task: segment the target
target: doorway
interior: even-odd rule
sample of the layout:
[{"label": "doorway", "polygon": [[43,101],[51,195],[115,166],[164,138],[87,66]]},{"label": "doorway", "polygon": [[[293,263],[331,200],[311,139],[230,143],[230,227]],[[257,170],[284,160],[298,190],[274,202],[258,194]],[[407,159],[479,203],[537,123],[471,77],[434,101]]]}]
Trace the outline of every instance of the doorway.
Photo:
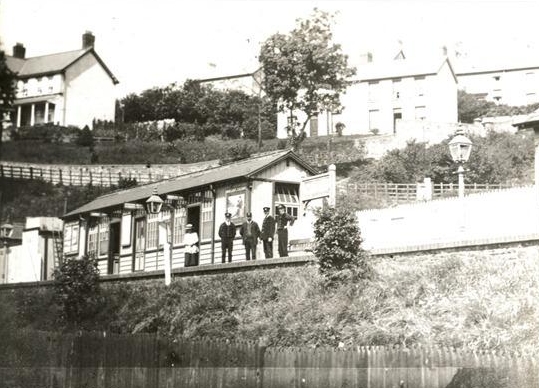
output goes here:
[{"label": "doorway", "polygon": [[145,222],[144,218],[136,218],[135,221],[133,237],[133,256],[132,271],[140,271],[144,269],[144,261],[145,239]]},{"label": "doorway", "polygon": [[402,118],[402,112],[398,111],[400,112],[394,112],[393,115],[393,133],[396,134],[397,126],[397,122],[401,120]]},{"label": "doorway", "polygon": [[120,234],[120,222],[115,222],[110,224],[110,242],[109,247],[110,251],[108,257],[108,266],[107,270],[108,274],[115,274],[119,273]]},{"label": "doorway", "polygon": [[201,207],[202,206],[198,205],[187,206],[187,223],[193,225],[193,231],[197,233],[200,239],[201,234],[200,227],[200,217]]}]

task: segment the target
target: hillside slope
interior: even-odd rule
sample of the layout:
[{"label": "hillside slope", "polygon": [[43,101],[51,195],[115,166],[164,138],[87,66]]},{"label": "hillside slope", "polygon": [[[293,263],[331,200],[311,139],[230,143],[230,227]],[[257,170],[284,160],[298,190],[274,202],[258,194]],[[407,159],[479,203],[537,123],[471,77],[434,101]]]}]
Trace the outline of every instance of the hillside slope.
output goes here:
[{"label": "hillside slope", "polygon": [[[340,343],[362,345],[410,344],[419,343],[480,349],[502,349],[535,352],[539,347],[539,264],[537,246],[469,252],[429,254],[403,257],[372,259],[377,278],[362,284],[346,284],[336,288],[327,289],[315,265],[299,268],[279,268],[210,276],[175,279],[168,289],[161,280],[139,281],[117,284],[104,284],[104,303],[98,317],[86,325],[86,329],[107,330],[118,332],[159,332],[165,335],[182,335],[188,338],[205,336],[224,339],[256,340],[262,336],[271,344],[300,346],[335,345]],[[13,324],[53,330],[57,327],[49,291],[36,291],[0,292],[0,304],[19,312]]]}]

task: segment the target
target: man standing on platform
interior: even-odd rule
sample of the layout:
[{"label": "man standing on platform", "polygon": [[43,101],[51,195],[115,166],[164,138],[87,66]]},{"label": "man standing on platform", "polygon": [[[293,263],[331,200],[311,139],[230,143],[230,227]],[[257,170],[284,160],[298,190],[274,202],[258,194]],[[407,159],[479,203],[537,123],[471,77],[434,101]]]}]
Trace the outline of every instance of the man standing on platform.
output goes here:
[{"label": "man standing on platform", "polygon": [[227,212],[225,214],[225,221],[220,226],[218,234],[221,239],[222,259],[222,263],[225,263],[226,252],[228,251],[228,263],[232,262],[233,241],[236,234],[236,228],[235,224],[231,222],[231,213]]},{"label": "man standing on platform", "polygon": [[242,236],[246,254],[246,260],[250,261],[251,257],[251,250],[253,260],[256,260],[256,250],[259,234],[260,236],[260,229],[257,223],[252,220],[252,213],[248,212],[246,215],[247,220],[244,222],[240,228],[240,235]]},{"label": "man standing on platform", "polygon": [[263,207],[264,215],[265,215],[264,219],[262,223],[262,227],[260,235],[260,239],[262,240],[263,244],[263,248],[266,259],[273,257],[273,240],[275,232],[275,220],[273,216],[271,216],[269,207]]},{"label": "man standing on platform", "polygon": [[279,214],[276,217],[276,221],[278,240],[279,257],[288,257],[288,225],[292,226],[294,222],[294,217],[288,214],[285,208],[281,203],[278,207]]}]

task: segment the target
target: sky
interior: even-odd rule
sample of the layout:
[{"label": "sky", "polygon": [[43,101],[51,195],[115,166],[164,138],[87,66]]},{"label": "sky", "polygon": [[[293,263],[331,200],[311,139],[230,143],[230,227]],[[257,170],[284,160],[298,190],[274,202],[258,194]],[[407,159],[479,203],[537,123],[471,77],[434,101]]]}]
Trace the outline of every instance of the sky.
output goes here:
[{"label": "sky", "polygon": [[24,43],[27,57],[81,49],[82,34],[89,30],[96,36],[95,49],[119,81],[116,96],[120,98],[129,93],[139,93],[148,88],[165,86],[175,82],[181,84],[187,79],[206,78],[251,72],[257,69],[259,47],[262,42],[276,32],[286,33],[294,28],[296,19],[309,17],[315,7],[325,11],[336,12],[334,38],[353,63],[362,53],[371,52],[375,60],[388,60],[402,48],[407,56],[426,57],[439,54],[442,46],[457,47],[476,61],[487,61],[494,57],[539,55],[539,36],[536,23],[539,12],[539,0],[510,0],[382,0],[312,1],[260,0],[222,1],[136,0],[0,0],[0,47],[10,55],[16,42]]}]

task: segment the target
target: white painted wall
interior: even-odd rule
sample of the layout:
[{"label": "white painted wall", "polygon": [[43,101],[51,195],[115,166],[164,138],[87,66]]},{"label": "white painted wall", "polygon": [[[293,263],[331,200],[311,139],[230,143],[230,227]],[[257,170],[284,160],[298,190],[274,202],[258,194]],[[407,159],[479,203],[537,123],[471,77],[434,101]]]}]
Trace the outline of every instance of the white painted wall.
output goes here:
[{"label": "white painted wall", "polygon": [[524,187],[467,195],[462,201],[458,198],[449,198],[420,203],[409,204],[383,209],[361,211],[357,212],[358,220],[364,242],[363,247],[375,251],[396,251],[439,244],[460,244],[466,242],[509,239],[516,236],[539,236],[539,198],[534,187]]},{"label": "white painted wall", "polygon": [[81,127],[87,124],[90,128],[94,118],[102,120],[114,120],[115,102],[115,86],[112,80],[108,74],[98,62],[93,54],[89,53],[82,57],[67,69],[65,76],[65,97],[66,101],[65,108],[65,125],[75,125]]},{"label": "white painted wall", "polygon": [[[478,74],[467,74],[458,76],[459,88],[469,93],[487,93],[487,101],[494,101],[495,95],[500,95],[501,99],[500,103],[509,105],[518,106],[539,102],[539,67],[534,68],[508,71],[495,71]],[[499,80],[494,79],[499,76]]]}]

